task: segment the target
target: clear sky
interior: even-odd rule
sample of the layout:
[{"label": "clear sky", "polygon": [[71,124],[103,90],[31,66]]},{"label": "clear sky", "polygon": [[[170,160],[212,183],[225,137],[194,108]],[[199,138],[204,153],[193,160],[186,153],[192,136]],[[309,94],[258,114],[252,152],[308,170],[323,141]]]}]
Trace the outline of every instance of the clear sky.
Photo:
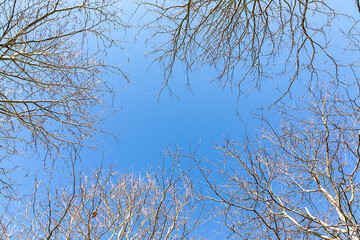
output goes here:
[{"label": "clear sky", "polygon": [[[189,141],[194,146],[201,142],[199,151],[205,155],[216,154],[212,151],[213,141],[222,141],[225,136],[240,136],[245,128],[251,132],[256,126],[252,120],[251,113],[258,106],[265,105],[274,100],[277,95],[265,90],[261,95],[255,91],[251,96],[242,96],[237,107],[240,114],[241,121],[236,111],[237,90],[232,91],[228,88],[223,89],[210,81],[215,75],[211,69],[205,69],[190,75],[191,92],[187,87],[186,75],[179,67],[175,69],[174,77],[171,81],[172,90],[176,93],[179,98],[171,97],[166,89],[159,99],[154,94],[158,93],[162,85],[162,71],[155,62],[147,71],[152,59],[146,59],[143,54],[144,48],[140,40],[139,43],[133,44],[130,50],[115,50],[110,59],[111,63],[124,59],[122,54],[126,53],[131,61],[124,65],[124,70],[129,76],[131,84],[127,84],[121,79],[110,79],[115,89],[120,90],[114,102],[114,107],[122,107],[122,109],[107,120],[104,127],[111,132],[120,133],[119,137],[120,143],[116,145],[111,139],[104,141],[97,152],[87,151],[83,155],[87,162],[91,159],[91,163],[95,163],[100,159],[103,152],[107,152],[104,159],[107,164],[117,163],[117,169],[148,169],[148,167],[156,165],[163,150],[169,145],[177,145],[185,149],[189,148]],[[263,86],[266,90],[267,85]]]}]

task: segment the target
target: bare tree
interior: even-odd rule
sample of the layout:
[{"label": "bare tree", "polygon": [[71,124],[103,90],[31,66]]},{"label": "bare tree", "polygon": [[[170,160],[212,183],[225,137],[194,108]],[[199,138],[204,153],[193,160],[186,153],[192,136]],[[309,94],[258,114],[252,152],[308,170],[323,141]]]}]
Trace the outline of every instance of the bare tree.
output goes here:
[{"label": "bare tree", "polygon": [[46,159],[53,159],[64,156],[66,151],[90,144],[83,141],[88,139],[101,130],[99,126],[104,118],[112,112],[106,107],[112,89],[108,87],[105,80],[106,74],[113,73],[125,77],[120,69],[116,66],[107,65],[104,61],[107,50],[119,42],[111,37],[110,32],[121,30],[125,27],[120,18],[121,11],[118,7],[119,1],[111,0],[76,0],[72,1],[54,0],[1,0],[0,5],[0,82],[0,131],[1,159],[8,158],[12,155],[31,151],[36,152],[40,149],[46,152]]},{"label": "bare tree", "polygon": [[155,172],[142,174],[113,172],[113,169],[106,169],[100,168],[88,174],[77,172],[73,164],[68,171],[53,169],[47,171],[48,176],[43,175],[37,180],[30,198],[26,198],[19,202],[3,205],[4,213],[0,222],[1,226],[0,233],[2,239],[200,239],[202,235],[196,235],[196,230],[204,221],[206,214],[202,214],[203,208],[202,202],[195,198],[193,183],[183,173],[176,170],[178,164],[175,160],[172,165],[165,169],[159,169]]},{"label": "bare tree", "polygon": [[279,122],[270,117],[260,116],[262,126],[257,136],[248,136],[242,140],[228,139],[222,144],[215,147],[223,153],[224,158],[220,160],[197,159],[193,154],[185,156],[193,159],[201,173],[209,190],[207,194],[202,193],[208,200],[218,204],[216,217],[222,225],[227,227],[228,238],[241,239],[360,239],[360,190],[360,165],[359,87],[349,90],[323,84],[309,90],[298,103],[283,104],[277,105],[282,120]]},{"label": "bare tree", "polygon": [[[297,78],[304,82],[316,81],[324,77],[341,82],[350,73],[352,68],[358,68],[357,59],[350,55],[359,49],[358,36],[357,11],[351,12],[347,9],[343,9],[339,4],[321,0],[309,1],[290,1],[284,0],[268,1],[216,0],[209,1],[195,0],[173,1],[169,0],[157,1],[139,1],[145,8],[151,19],[146,26],[153,29],[153,36],[148,40],[155,45],[152,52],[165,70],[165,78],[164,87],[168,86],[175,65],[178,61],[189,71],[196,70],[200,67],[207,67],[218,72],[216,79],[219,85],[239,88],[240,93],[255,87],[260,87],[263,80],[274,79],[279,83],[284,94],[288,92]],[[354,2],[347,1],[342,5],[346,5],[357,6]],[[286,79],[289,83],[285,84],[279,78]]]}]

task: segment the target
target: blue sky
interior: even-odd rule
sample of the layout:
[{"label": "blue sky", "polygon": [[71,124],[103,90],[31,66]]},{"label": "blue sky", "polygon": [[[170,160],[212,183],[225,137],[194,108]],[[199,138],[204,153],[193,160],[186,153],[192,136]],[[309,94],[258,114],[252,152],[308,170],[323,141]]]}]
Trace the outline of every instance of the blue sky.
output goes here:
[{"label": "blue sky", "polygon": [[[131,84],[127,84],[123,79],[111,79],[114,89],[119,90],[114,102],[114,106],[123,108],[107,120],[104,127],[108,131],[120,134],[118,138],[121,143],[117,144],[110,138],[101,143],[97,152],[90,150],[83,154],[84,161],[96,164],[101,158],[103,152],[106,152],[104,160],[108,165],[116,162],[116,168],[125,170],[132,169],[146,169],[157,164],[163,150],[169,145],[177,145],[186,150],[190,144],[194,146],[201,142],[199,154],[217,157],[213,150],[213,142],[222,141],[224,137],[231,136],[240,137],[245,130],[252,132],[257,127],[251,114],[257,106],[266,105],[277,97],[270,91],[265,91],[260,94],[255,90],[249,97],[245,95],[240,98],[239,105],[236,106],[237,96],[237,89],[232,90],[228,88],[224,89],[209,81],[215,76],[215,72],[210,69],[204,69],[190,75],[191,92],[187,86],[186,76],[180,67],[175,68],[174,77],[171,81],[171,87],[178,97],[170,96],[169,91],[165,90],[159,98],[155,95],[160,91],[163,75],[162,70],[155,63],[148,69],[152,59],[147,59],[143,54],[144,49],[141,42],[132,45],[127,56],[132,60],[124,66],[124,70],[129,76]],[[122,50],[116,50],[110,58],[110,63],[113,64],[121,58]],[[263,89],[274,87],[265,84]],[[236,107],[240,113],[241,121],[237,114]]]}]

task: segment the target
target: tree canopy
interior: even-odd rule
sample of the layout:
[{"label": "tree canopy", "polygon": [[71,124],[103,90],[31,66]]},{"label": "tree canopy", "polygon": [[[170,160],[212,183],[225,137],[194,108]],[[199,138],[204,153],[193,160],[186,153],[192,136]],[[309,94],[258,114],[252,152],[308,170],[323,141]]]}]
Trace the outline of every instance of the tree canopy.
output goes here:
[{"label": "tree canopy", "polygon": [[[359,211],[360,125],[359,106],[360,82],[358,77],[359,63],[359,1],[344,4],[320,0],[277,0],[263,1],[229,0],[133,1],[139,14],[131,12],[121,0],[9,0],[2,0],[0,4],[0,164],[6,160],[16,163],[18,158],[32,160],[40,157],[43,161],[43,169],[26,169],[34,183],[20,182],[12,169],[4,165],[0,167],[1,221],[0,235],[2,239],[130,239],[188,239],[213,238],[211,229],[219,229],[218,237],[230,239],[360,239]],[[83,168],[87,162],[81,162],[82,150],[96,146],[97,134],[117,135],[115,132],[105,132],[101,124],[121,106],[110,106],[114,91],[108,79],[118,77],[126,84],[129,79],[117,63],[107,61],[108,53],[114,49],[122,49],[122,40],[115,37],[136,25],[140,25],[139,37],[145,31],[152,61],[160,63],[164,74],[163,83],[159,93],[168,90],[173,93],[169,83],[176,80],[175,70],[182,69],[188,74],[188,85],[193,81],[189,72],[205,69],[216,70],[214,78],[219,86],[238,90],[239,96],[255,87],[262,95],[264,82],[273,81],[275,88],[264,89],[278,96],[275,101],[266,103],[269,108],[253,110],[258,128],[239,136],[229,136],[213,145],[221,157],[215,158],[199,152],[199,147],[185,151],[180,147],[168,146],[158,164],[138,173],[119,170],[104,165],[103,159],[96,167]],[[13,186],[30,184],[24,194]],[[139,151],[146,151],[139,143]],[[121,131],[124,126],[116,126]]]}]

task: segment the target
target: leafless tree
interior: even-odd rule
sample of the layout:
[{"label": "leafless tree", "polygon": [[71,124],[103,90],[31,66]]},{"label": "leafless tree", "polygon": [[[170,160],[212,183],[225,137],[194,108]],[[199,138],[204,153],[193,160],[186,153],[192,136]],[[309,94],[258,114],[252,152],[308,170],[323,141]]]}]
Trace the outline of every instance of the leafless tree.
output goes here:
[{"label": "leafless tree", "polygon": [[201,239],[201,234],[195,236],[197,228],[202,224],[206,217],[202,212],[204,207],[201,202],[195,198],[193,183],[177,167],[178,163],[174,161],[172,166],[143,174],[114,172],[113,169],[106,169],[100,168],[88,174],[84,174],[75,170],[74,164],[66,171],[53,168],[47,171],[48,176],[43,175],[37,179],[31,198],[25,198],[19,202],[3,205],[4,212],[0,221],[1,227],[1,239]]},{"label": "leafless tree", "polygon": [[121,21],[121,11],[118,7],[120,1],[110,0],[76,0],[72,1],[58,0],[1,0],[0,5],[0,106],[0,133],[1,159],[8,159],[10,155],[28,152],[37,152],[41,150],[48,160],[64,156],[66,151],[84,146],[90,146],[88,142],[83,142],[102,130],[98,127],[111,111],[107,107],[112,90],[105,82],[106,74],[116,74],[125,77],[120,69],[116,66],[107,65],[103,60],[109,47],[116,46],[119,42],[111,37],[110,32],[124,29],[125,25]]},{"label": "leafless tree", "polygon": [[[194,160],[210,192],[204,195],[208,200],[218,204],[216,217],[222,225],[227,227],[228,238],[239,239],[360,239],[360,180],[359,176],[360,164],[359,86],[348,91],[336,85],[332,87],[323,84],[308,90],[299,102],[277,105],[278,115],[259,116],[262,124],[257,136],[246,136],[243,140],[229,139],[223,144],[215,145],[224,156],[222,160],[200,159],[193,154],[185,156]],[[273,120],[277,118],[282,115],[280,122]]]},{"label": "leafless tree", "polygon": [[[146,29],[153,28],[153,35],[148,42],[155,45],[152,51],[155,55],[155,59],[160,62],[165,70],[165,80],[164,87],[168,86],[175,65],[178,61],[189,71],[204,67],[217,70],[217,76],[218,84],[224,86],[239,87],[240,93],[255,87],[260,87],[262,80],[273,79],[279,83],[283,94],[287,93],[297,78],[303,81],[316,81],[324,76],[329,79],[342,82],[353,68],[358,68],[357,60],[352,54],[359,49],[358,38],[359,29],[357,19],[359,12],[340,7],[351,4],[354,10],[357,4],[350,0],[341,5],[322,0],[308,1],[291,1],[283,0],[267,1],[219,0],[147,1],[140,1],[141,5],[145,6],[149,21]],[[288,84],[283,84],[285,78]]]}]

